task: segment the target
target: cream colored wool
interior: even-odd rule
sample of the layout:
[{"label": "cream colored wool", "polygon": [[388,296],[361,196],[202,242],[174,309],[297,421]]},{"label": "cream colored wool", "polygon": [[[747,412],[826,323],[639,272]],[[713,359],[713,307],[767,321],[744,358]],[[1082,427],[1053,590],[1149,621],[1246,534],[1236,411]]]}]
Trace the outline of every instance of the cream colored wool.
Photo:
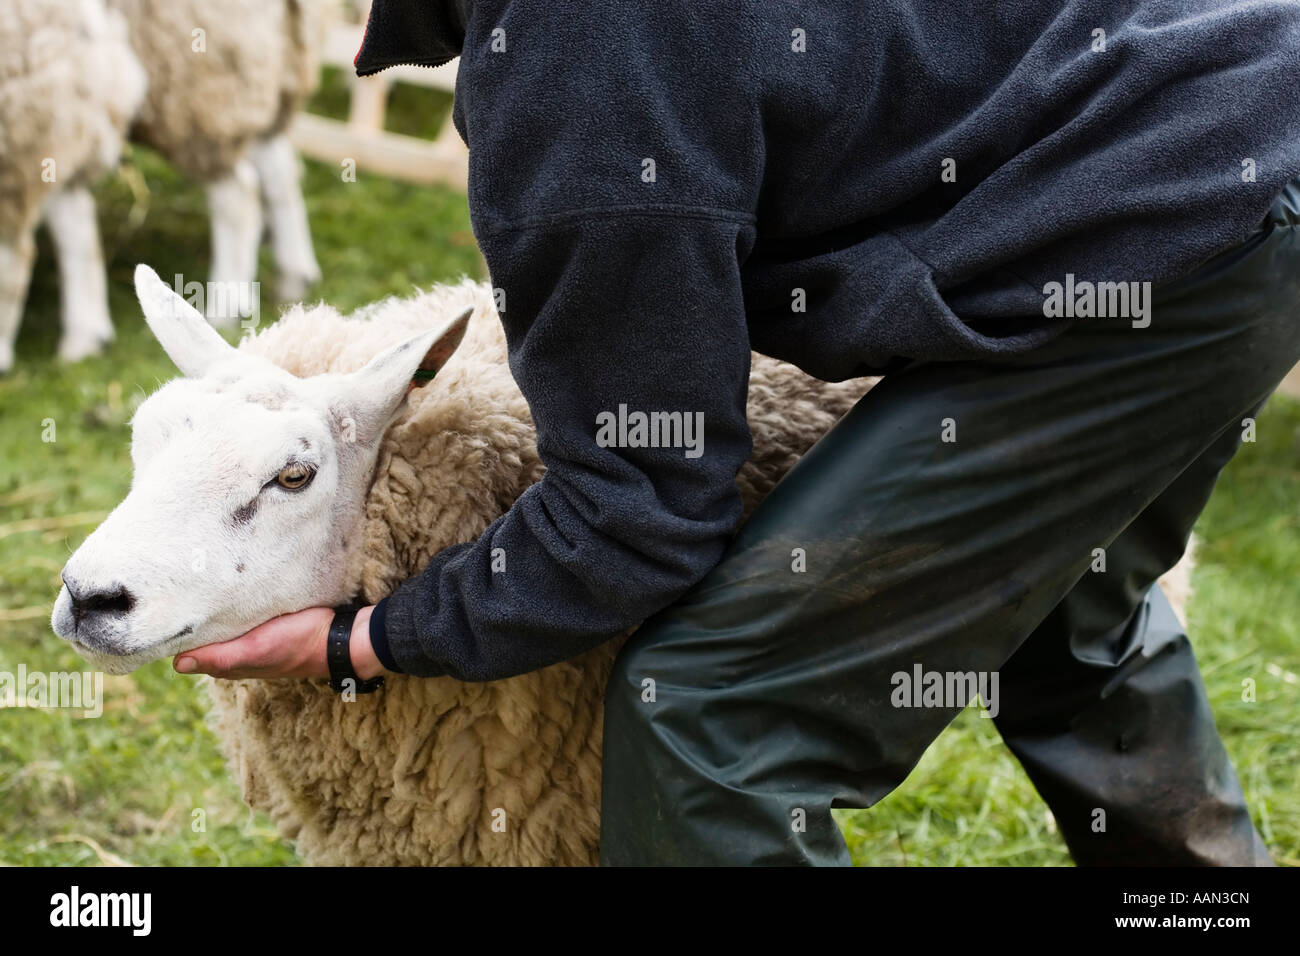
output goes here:
[{"label": "cream colored wool", "polygon": [[[595,864],[598,854],[603,688],[620,639],[569,662],[490,684],[390,676],[383,691],[344,704],[322,681],[208,681],[215,728],[250,805],[268,812],[312,864],[528,865]],[[372,604],[422,568],[433,555],[452,544],[473,540],[542,474],[527,405],[507,370],[504,338],[488,286],[464,280],[405,300],[388,300],[351,319],[327,307],[295,308],[276,324],[240,345],[301,376],[356,369],[385,348],[436,325],[472,304],[475,310],[464,342],[432,382],[416,390],[384,438],[366,508],[363,540],[351,542],[352,589]],[[810,446],[869,388],[870,380],[825,384],[773,359],[755,355],[747,407],[755,451],[738,477],[747,513]]]},{"label": "cream colored wool", "polygon": [[0,242],[28,243],[49,194],[57,187],[85,183],[116,165],[126,128],[143,92],[138,77],[124,67],[133,60],[122,18],[106,13],[100,0],[0,0]]},{"label": "cream colored wool", "polygon": [[109,4],[123,13],[130,25],[131,42],[149,75],[149,90],[131,136],[159,151],[187,177],[207,183],[229,175],[256,139],[280,132],[316,86],[327,0],[109,0]]}]

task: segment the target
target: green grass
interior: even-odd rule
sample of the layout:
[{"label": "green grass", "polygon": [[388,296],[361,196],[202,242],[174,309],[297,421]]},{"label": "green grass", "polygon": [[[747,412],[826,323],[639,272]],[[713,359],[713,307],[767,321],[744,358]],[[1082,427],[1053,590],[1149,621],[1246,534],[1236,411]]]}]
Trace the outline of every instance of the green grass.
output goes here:
[{"label": "green grass", "polygon": [[[52,360],[58,331],[56,275],[47,245],[42,245],[13,375],[0,380],[0,671],[63,671],[85,666],[49,629],[48,618],[64,559],[125,493],[129,482],[129,416],[141,397],[175,372],[146,330],[129,288],[134,263],[145,260],[163,274],[204,275],[208,223],[201,190],[181,180],[152,153],[136,150],[131,161],[140,178],[113,177],[97,189],[118,341],[104,357],[65,367]],[[136,864],[293,864],[297,859],[266,819],[244,807],[203,719],[203,702],[194,682],[159,661],[127,677],[106,678],[104,716],[86,720],[67,711],[0,710],[0,863],[89,864],[119,858]],[[1300,762],[1300,687],[1285,678],[1300,672],[1300,539],[1296,503],[1300,493],[1300,404],[1276,398],[1259,420],[1259,443],[1245,447],[1228,469],[1198,530],[1204,540],[1192,609],[1193,633],[1221,728],[1262,831],[1280,862],[1300,863],[1300,807],[1295,768]],[[1066,865],[1070,861],[1041,801],[988,722],[969,709],[943,734],[902,787],[873,810],[838,813],[855,860],[865,865]],[[325,281],[314,294],[344,309],[480,269],[463,197],[447,190],[408,186],[366,176],[346,184],[330,166],[309,162],[304,186]],[[448,110],[448,98],[400,87],[392,102],[390,129],[429,136]],[[329,74],[314,109],[337,117],[347,105],[340,75]],[[1241,702],[1242,679],[1257,681],[1257,703]],[[54,419],[56,442],[41,441],[46,419]],[[193,829],[196,808],[206,815],[206,831]]]}]

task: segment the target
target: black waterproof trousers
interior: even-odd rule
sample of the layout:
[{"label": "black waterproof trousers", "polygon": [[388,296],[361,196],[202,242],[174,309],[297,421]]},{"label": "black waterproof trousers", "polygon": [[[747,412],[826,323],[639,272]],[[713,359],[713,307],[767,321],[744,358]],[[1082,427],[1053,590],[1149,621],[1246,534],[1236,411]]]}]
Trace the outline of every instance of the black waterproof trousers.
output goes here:
[{"label": "black waterproof trousers", "polygon": [[830,808],[872,806],[896,787],[970,698],[933,697],[922,707],[902,680],[935,672],[960,695],[963,677],[997,674],[996,725],[1050,807],[1077,863],[1120,865],[1245,865],[1270,863],[1216,729],[1189,641],[1155,581],[1178,561],[1221,470],[1239,447],[1245,425],[1300,356],[1300,185],[1294,184],[1276,202],[1260,232],[1183,280],[1156,289],[1149,328],[1118,317],[1084,319],[1044,348],[999,361],[913,364],[881,382],[812,449],[750,516],[715,571],[631,637],[616,660],[606,697],[601,858],[604,864],[846,864],[850,861]]}]

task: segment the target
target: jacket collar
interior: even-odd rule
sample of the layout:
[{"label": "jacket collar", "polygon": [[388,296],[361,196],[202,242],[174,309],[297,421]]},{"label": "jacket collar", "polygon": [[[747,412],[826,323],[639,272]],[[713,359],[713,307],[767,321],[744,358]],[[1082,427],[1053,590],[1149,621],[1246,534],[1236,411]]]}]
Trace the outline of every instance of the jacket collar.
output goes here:
[{"label": "jacket collar", "polygon": [[408,64],[426,66],[438,66],[460,55],[464,41],[469,0],[373,0],[361,47],[353,61],[357,76],[367,76],[393,66]]}]

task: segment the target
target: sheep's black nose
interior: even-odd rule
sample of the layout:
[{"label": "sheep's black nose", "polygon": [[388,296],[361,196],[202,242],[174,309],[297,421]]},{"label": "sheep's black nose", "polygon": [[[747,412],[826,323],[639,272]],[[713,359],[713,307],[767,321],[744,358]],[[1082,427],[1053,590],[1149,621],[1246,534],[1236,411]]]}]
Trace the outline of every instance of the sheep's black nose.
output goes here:
[{"label": "sheep's black nose", "polygon": [[105,589],[96,589],[82,588],[78,594],[77,586],[65,579],[63,584],[67,587],[74,617],[79,622],[89,616],[121,614],[128,613],[134,605],[135,599],[131,592],[121,585],[115,585]]}]

